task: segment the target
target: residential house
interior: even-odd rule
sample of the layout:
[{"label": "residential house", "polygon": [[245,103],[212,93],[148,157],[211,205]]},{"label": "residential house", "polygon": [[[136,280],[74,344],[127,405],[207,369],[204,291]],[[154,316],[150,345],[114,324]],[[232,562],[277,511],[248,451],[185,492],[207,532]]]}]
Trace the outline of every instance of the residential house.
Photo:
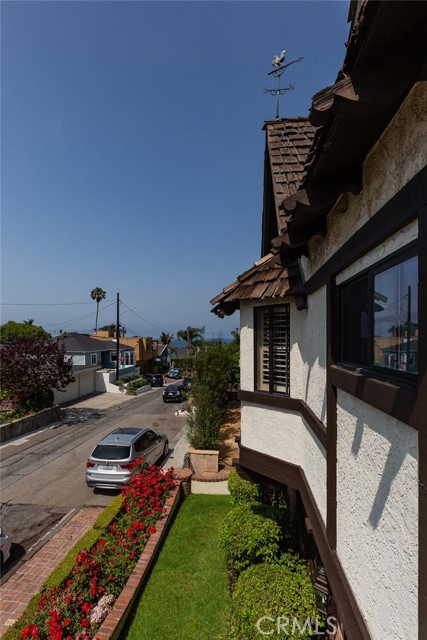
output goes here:
[{"label": "residential house", "polygon": [[242,421],[239,466],[249,477],[270,479],[286,487],[304,553],[311,559],[320,606],[339,621],[336,639],[410,640],[425,637],[427,626],[427,121],[426,45],[427,2],[379,2],[364,0],[350,3],[350,32],[344,61],[335,83],[313,96],[309,117],[284,119],[265,123],[266,147],[261,259],[213,300],[215,314],[228,315],[240,308]]},{"label": "residential house", "polygon": [[[73,374],[75,378],[75,382],[68,385],[64,392],[55,391],[55,403],[62,403],[82,397],[98,391],[114,391],[118,392],[118,388],[110,384],[115,378],[117,370],[117,344],[115,340],[97,340],[85,334],[71,333],[62,333],[59,342],[65,345],[65,355],[73,359]],[[119,347],[119,376],[136,373],[134,349],[120,342]]]},{"label": "residential house", "polygon": [[[165,347],[157,340],[151,337],[137,337],[139,336],[127,337],[120,337],[120,343],[134,349],[135,353],[135,365],[138,367],[141,374],[152,372],[156,373],[162,365],[165,357]],[[104,340],[109,337],[114,337],[115,333],[114,328],[110,330],[99,330],[96,334],[92,334],[91,337],[100,340]]]}]

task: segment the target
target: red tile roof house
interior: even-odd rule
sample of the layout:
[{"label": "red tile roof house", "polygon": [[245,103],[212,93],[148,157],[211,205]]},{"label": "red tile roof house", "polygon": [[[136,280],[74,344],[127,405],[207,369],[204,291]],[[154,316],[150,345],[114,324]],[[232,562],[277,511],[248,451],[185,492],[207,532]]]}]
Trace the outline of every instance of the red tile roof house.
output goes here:
[{"label": "red tile roof house", "polygon": [[352,640],[407,640],[426,637],[427,621],[427,121],[426,44],[427,2],[377,2],[366,0],[350,3],[350,32],[345,59],[335,84],[314,95],[309,117],[265,122],[266,148],[261,259],[213,300],[215,314],[229,315],[239,308],[241,328],[241,399],[242,419],[239,466],[251,478],[269,478],[285,485],[298,526],[301,547],[315,566],[314,574],[322,604],[339,622],[336,638]]}]

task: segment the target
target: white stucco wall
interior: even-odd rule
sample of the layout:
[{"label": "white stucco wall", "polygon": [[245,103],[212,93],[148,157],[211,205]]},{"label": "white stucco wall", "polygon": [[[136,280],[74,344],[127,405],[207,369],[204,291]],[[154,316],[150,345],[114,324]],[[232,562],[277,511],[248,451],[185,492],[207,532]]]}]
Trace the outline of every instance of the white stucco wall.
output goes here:
[{"label": "white stucco wall", "polygon": [[[417,637],[418,508],[418,456],[417,431],[338,389],[337,510],[338,556],[370,630],[375,640],[409,640]],[[364,187],[360,196],[348,196],[348,208],[344,214],[332,213],[328,219],[328,233],[325,238],[316,237],[310,243],[310,258],[302,260],[304,275],[309,278],[360,228],[427,163],[427,84],[416,86],[380,140],[371,151],[364,165]],[[338,274],[337,285],[415,240],[418,234],[418,222],[413,222]],[[309,296],[309,307],[316,309]]]},{"label": "white stucco wall", "polygon": [[246,302],[242,302],[240,306],[240,388],[247,391],[254,391],[254,332],[253,303]]},{"label": "white stucco wall", "polygon": [[326,524],[326,451],[300,414],[295,412],[272,408],[254,404],[243,403],[241,419],[241,442],[243,446],[301,467],[305,474],[323,519]]},{"label": "white stucco wall", "polygon": [[326,294],[326,288],[322,287],[308,298],[308,310],[297,311],[295,304],[291,304],[291,320],[290,324],[291,336],[291,396],[305,401],[320,420],[326,423]]},{"label": "white stucco wall", "polygon": [[342,391],[338,391],[337,485],[337,552],[353,591],[375,640],[411,640],[417,637],[418,513],[418,440],[416,431]]}]

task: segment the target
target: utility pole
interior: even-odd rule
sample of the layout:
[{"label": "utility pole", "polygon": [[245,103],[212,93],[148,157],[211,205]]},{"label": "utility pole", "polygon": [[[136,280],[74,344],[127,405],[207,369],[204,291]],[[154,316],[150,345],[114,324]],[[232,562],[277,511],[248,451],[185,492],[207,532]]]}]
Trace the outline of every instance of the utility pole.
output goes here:
[{"label": "utility pole", "polygon": [[120,312],[119,308],[120,302],[119,297],[119,293],[117,293],[117,309],[116,332],[116,383],[119,379],[119,357],[120,351],[119,347],[120,333]]}]

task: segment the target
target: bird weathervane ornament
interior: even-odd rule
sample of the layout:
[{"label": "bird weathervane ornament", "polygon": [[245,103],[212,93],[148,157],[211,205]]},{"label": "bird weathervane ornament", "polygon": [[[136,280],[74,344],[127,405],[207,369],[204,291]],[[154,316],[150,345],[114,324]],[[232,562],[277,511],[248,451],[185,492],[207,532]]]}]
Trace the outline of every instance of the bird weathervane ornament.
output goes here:
[{"label": "bird weathervane ornament", "polygon": [[295,63],[302,61],[304,57],[300,57],[286,64],[285,65],[286,51],[285,49],[278,55],[274,55],[272,58],[272,66],[275,68],[267,74],[268,76],[273,75],[278,79],[278,85],[276,89],[270,89],[266,87],[264,89],[264,93],[268,93],[276,96],[276,120],[280,119],[279,110],[280,96],[285,94],[288,90],[293,90],[294,86],[290,84],[288,87],[282,88],[280,86],[280,80],[287,67]]}]

